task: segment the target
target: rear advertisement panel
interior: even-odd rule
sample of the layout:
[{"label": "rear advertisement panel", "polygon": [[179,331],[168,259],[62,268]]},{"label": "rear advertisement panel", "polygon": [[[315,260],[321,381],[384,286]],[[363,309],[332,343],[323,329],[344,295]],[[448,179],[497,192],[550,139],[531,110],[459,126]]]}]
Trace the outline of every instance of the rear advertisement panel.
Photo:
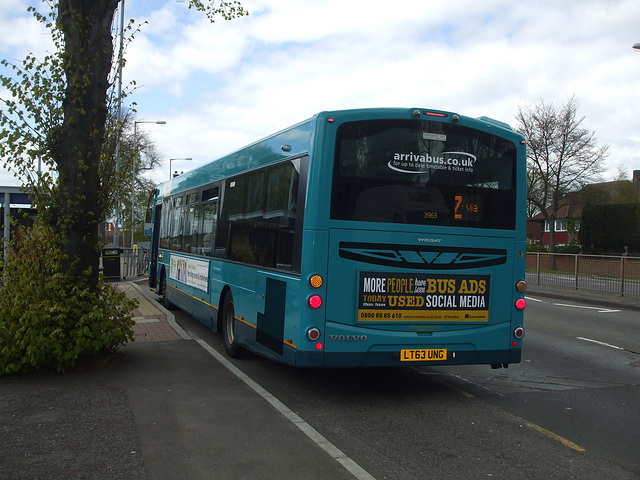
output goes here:
[{"label": "rear advertisement panel", "polygon": [[359,293],[357,322],[487,322],[489,318],[489,297],[490,277],[485,275],[426,274],[413,273],[360,272],[359,283]]}]

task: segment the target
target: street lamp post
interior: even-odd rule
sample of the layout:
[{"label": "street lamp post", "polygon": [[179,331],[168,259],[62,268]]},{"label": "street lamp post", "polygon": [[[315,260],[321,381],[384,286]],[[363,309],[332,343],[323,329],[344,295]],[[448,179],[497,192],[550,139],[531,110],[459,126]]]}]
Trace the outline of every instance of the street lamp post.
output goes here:
[{"label": "street lamp post", "polygon": [[[115,164],[116,177],[118,177],[120,166],[121,129],[122,112],[121,108],[122,98],[122,72],[124,23],[124,16],[125,0],[121,0],[120,5],[120,18],[119,39],[118,62],[117,114],[117,139],[115,155],[116,165]],[[118,227],[120,212],[120,189],[118,185],[116,188],[116,202],[114,240],[114,245],[119,248],[119,227]]]},{"label": "street lamp post", "polygon": [[172,169],[172,161],[176,161],[180,160],[185,161],[190,161],[193,159],[190,157],[184,157],[182,158],[171,158],[170,160],[169,179],[173,178]]},{"label": "street lamp post", "polygon": [[131,205],[131,247],[133,250],[134,242],[134,215],[135,193],[135,177],[136,169],[135,171],[137,152],[137,125],[144,123],[150,123],[161,125],[166,125],[166,121],[162,120],[157,121],[134,121],[133,151],[132,162],[132,182]]}]

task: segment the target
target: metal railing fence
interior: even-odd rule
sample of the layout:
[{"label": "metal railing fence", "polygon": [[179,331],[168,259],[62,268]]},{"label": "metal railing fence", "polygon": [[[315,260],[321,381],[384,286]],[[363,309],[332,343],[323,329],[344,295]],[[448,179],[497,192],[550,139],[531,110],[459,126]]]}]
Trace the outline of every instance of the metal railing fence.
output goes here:
[{"label": "metal railing fence", "polygon": [[640,257],[573,254],[556,254],[533,252],[527,252],[526,263],[526,279],[528,283],[540,285],[554,285],[579,289],[586,289],[611,292],[623,295],[631,294],[640,295]]},{"label": "metal railing fence", "polygon": [[149,250],[140,248],[136,249],[128,248],[123,248],[122,257],[122,274],[124,278],[138,276],[147,275],[149,270]]}]

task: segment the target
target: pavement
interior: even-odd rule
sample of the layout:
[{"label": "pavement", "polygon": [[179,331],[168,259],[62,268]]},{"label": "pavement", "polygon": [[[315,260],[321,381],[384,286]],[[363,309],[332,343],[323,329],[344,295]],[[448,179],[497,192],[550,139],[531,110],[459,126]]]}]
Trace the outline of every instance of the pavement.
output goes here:
[{"label": "pavement", "polygon": [[[368,474],[293,412],[241,372],[206,343],[189,335],[176,322],[173,314],[161,306],[146,286],[130,282],[119,282],[116,287],[139,301],[139,307],[133,312],[135,341],[122,349],[121,361],[107,367],[63,374],[43,373],[29,375],[0,377],[0,479],[194,479],[371,479]],[[526,295],[615,308],[640,310],[640,296],[628,296],[550,286],[530,286]]]}]

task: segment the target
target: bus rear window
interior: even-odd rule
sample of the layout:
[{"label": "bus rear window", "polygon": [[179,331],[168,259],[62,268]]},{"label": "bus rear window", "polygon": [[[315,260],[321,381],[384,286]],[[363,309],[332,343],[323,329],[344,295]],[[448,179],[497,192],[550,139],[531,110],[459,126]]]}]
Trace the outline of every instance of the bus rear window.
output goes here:
[{"label": "bus rear window", "polygon": [[457,125],[432,121],[406,120],[375,120],[345,123],[338,128],[335,153],[331,199],[331,218],[337,220],[425,225],[441,225],[510,230],[515,229],[516,201],[515,181],[516,175],[516,147],[512,142],[499,136]]}]

